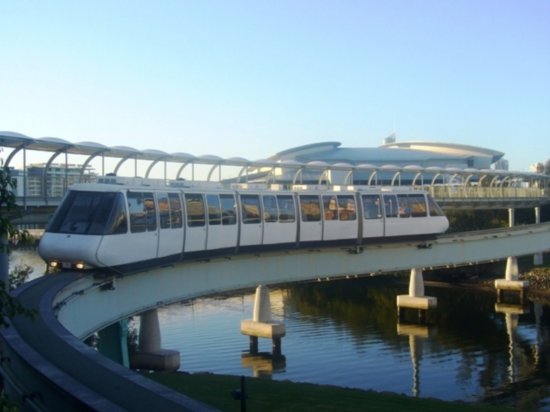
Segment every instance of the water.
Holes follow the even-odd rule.
[[[285,323],[287,334],[282,340],[282,358],[272,358],[270,340],[259,339],[260,355],[249,355],[249,337],[240,334],[240,321],[252,317],[254,291],[175,304],[159,309],[163,348],[179,350],[181,357],[181,370],[189,372],[204,372],[261,377],[276,380],[287,380],[400,393],[411,396],[430,397],[446,400],[479,401],[525,409],[550,410],[550,308],[540,302],[528,301],[524,307],[496,305],[496,291],[489,289],[426,286],[426,295],[438,297],[438,308],[428,314],[428,326],[416,323],[416,313],[409,313],[406,320],[398,323],[394,296],[407,293],[407,279],[388,277],[301,284],[269,289],[274,319]],[[21,262],[34,267],[33,277],[39,276],[44,266],[34,253],[21,251],[11,255],[11,265]],[[138,328],[140,320],[137,316],[132,324]]]
[[[334,385],[345,387],[402,393],[411,396],[431,397],[446,400],[474,401],[513,406],[523,409],[550,410],[545,404],[550,394],[550,378],[548,360],[550,353],[550,308],[530,301],[525,307],[515,306],[495,309],[496,295],[495,290],[426,287],[426,295],[438,297],[438,308],[428,315],[428,326],[411,323],[398,323],[394,296],[407,292],[407,284],[388,277],[383,279],[372,278],[324,283],[301,284],[270,290],[274,320],[285,322],[287,334],[282,340],[283,360],[272,359],[270,341],[260,339],[260,356],[249,356],[248,337],[240,334],[240,320],[251,318],[254,298],[253,292],[228,297],[203,299],[169,306],[159,310],[163,347],[181,351],[181,370],[189,372],[209,372]],[[409,320],[416,320],[416,313],[409,313]],[[524,314],[512,314],[520,310]]]

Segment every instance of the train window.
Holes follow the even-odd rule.
[[[122,233],[127,231],[127,226],[124,200],[121,193],[107,192],[103,193],[80,191],[69,191],[64,201],[45,231],[51,232],[64,233],[87,234],[97,235],[115,233]]]
[[[428,200],[428,204],[430,215],[431,216],[444,216],[444,214],[440,207],[430,195],[427,196]]]
[[[115,198],[113,202],[112,212],[111,213],[110,224],[107,225],[108,229],[106,230],[105,234],[116,234],[127,233],[128,229],[127,219],[125,206],[123,197],[121,193],[117,193]],[[93,232],[93,228],[90,228],[90,232]],[[97,230],[100,230],[99,226]]]
[[[168,193],[169,202],[170,208],[170,222],[171,228],[182,228],[182,209],[180,197],[178,193]]]
[[[338,195],[337,197],[338,201],[338,205],[339,219],[342,220],[356,220],[356,205],[354,197],[351,195]]]
[[[295,221],[295,211],[294,200],[291,195],[277,195],[277,199],[279,214],[279,222],[284,223],[289,223]]]
[[[241,195],[241,199],[242,219],[243,223],[248,224],[256,224],[261,222],[260,215],[261,217],[260,208],[260,201],[258,195]]]
[[[323,195],[324,218],[326,221],[331,220],[338,220],[338,203],[337,199],[335,195]]]
[[[233,194],[221,194],[220,196],[222,215],[222,225],[232,225],[236,224],[236,220],[235,201]]]
[[[187,213],[187,225],[190,227],[199,227],[205,225],[205,220],[204,203],[203,198],[201,194],[186,193],[185,196],[186,205]]]
[[[409,200],[408,195],[404,194],[400,194],[396,197],[398,197],[399,217],[403,218],[410,217],[411,213],[411,210],[409,204]]]
[[[221,225],[221,211],[220,202],[219,198],[217,194],[208,194],[207,197],[208,219],[208,225]]]
[[[376,219],[381,218],[382,212],[380,206],[380,200],[379,195],[363,195],[362,198],[364,219]]]
[[[167,193],[158,193],[157,197],[158,203],[159,212],[160,228],[163,229],[170,228],[170,214],[168,197]]]
[[[301,217],[302,221],[321,221],[321,214],[320,201],[319,196],[313,195],[300,195],[300,201]]]
[[[146,225],[147,231],[155,231],[157,228],[156,215],[156,211],[154,197],[153,193],[149,192],[143,193],[143,198],[146,214]]]
[[[265,222],[278,222],[278,214],[277,201],[275,195],[265,195],[262,197],[263,203],[263,213]]]
[[[424,194],[414,194],[409,196],[409,204],[411,211],[412,217],[427,217],[427,209]]]
[[[398,216],[398,214],[397,197],[394,195],[384,195],[383,197],[384,201],[384,205],[385,215],[388,218],[393,218]]]
[[[146,213],[147,213],[143,199],[143,193],[139,192],[128,192],[127,196],[128,206],[130,218],[130,229],[132,233],[145,232],[146,230]]]

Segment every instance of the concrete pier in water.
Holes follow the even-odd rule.
[[[255,355],[258,351],[258,339],[259,337],[272,339],[273,349],[273,355],[281,355],[281,338],[286,335],[286,329],[284,323],[277,322],[273,322],[271,318],[271,306],[269,294],[269,289],[265,286],[259,285],[256,290],[253,312],[253,319],[241,320],[241,333],[250,337],[250,352]]]
[[[141,321],[139,337],[139,347],[138,351],[130,356],[130,364],[133,369],[137,369],[163,371],[174,371],[180,368],[180,355],[178,351],[174,350],[162,349],[159,323],[157,310],[150,310],[141,314]]]
[[[417,309],[419,312],[419,316],[421,319],[427,310],[437,307],[437,297],[424,296],[424,288],[423,273],[421,268],[412,268],[410,274],[409,291],[409,295],[397,295],[397,304],[398,316],[401,316],[401,309],[404,308]]]
[[[519,280],[519,270],[516,256],[508,256],[507,261],[504,279],[495,279],[495,287],[497,291],[497,301],[500,302],[502,298],[502,291],[508,291],[519,292],[520,301],[523,301],[525,292],[529,285],[529,281],[523,281]],[[515,210],[512,208],[508,209],[509,215],[509,227],[512,228],[515,224]],[[535,259],[536,261],[536,254]]]

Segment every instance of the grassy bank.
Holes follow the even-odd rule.
[[[245,378],[246,410],[267,412],[274,411],[363,411],[367,410],[384,412],[405,411],[450,411],[465,411],[492,412],[510,410],[502,407],[479,404],[470,404],[459,402],[448,402],[432,399],[414,398],[403,395],[311,384],[286,381],[275,381],[259,378]],[[232,397],[231,392],[240,389],[240,377],[199,373],[191,374],[179,372],[171,373],[153,373],[146,376],[164,385],[221,410],[229,412],[241,410],[240,402]]]

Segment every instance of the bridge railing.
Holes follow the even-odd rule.
[[[539,199],[550,198],[550,190],[541,188],[531,187],[526,188],[522,187],[485,187],[473,186],[451,185],[427,185],[422,188],[429,192],[435,199]]]

